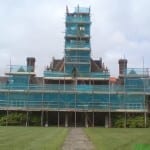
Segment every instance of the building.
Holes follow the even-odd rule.
[[[119,59],[119,78],[117,79],[111,77],[108,69],[104,64],[101,57],[98,61],[91,58],[90,25],[91,27],[90,12],[90,8],[84,8],[77,6],[72,14],[69,11],[67,6],[66,9],[66,21],[64,57],[61,59],[54,59],[46,69],[42,78],[36,77],[35,70],[35,58],[27,57],[27,66],[15,66],[11,65],[7,72],[5,77],[0,77],[0,111],[7,114],[14,112],[22,112],[26,113],[26,125],[29,125],[29,119],[32,114],[37,114],[41,119],[41,126],[48,125],[55,125],[68,127],[69,126],[100,126],[111,127],[111,122],[113,114],[123,114],[124,116],[125,126],[126,122],[127,113],[135,114],[139,113],[144,115],[146,126],[147,120],[147,115],[149,115],[150,109],[150,87],[149,70],[146,68],[127,68],[127,59]]]

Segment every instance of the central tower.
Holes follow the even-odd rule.
[[[83,8],[78,6],[74,9],[76,10],[72,13],[69,13],[68,7],[66,7],[66,20],[65,27],[66,25],[65,38],[65,47],[64,72],[67,73],[73,73],[74,70],[75,72],[76,70],[77,74],[88,73],[90,72],[91,64],[90,66],[91,55],[90,34],[90,24],[91,26],[90,17],[90,8]]]
[[[65,38],[64,57],[61,59],[56,59],[54,58],[52,62],[45,72],[44,70],[45,83],[47,84],[51,83],[52,84],[69,84],[71,85],[75,83],[81,85],[81,84],[86,85],[96,84],[97,85],[107,85],[109,82],[109,72],[107,68],[102,61],[102,58],[95,60],[91,58],[91,52],[90,31],[91,24],[90,15],[90,8],[76,6],[74,12],[70,13],[67,6],[66,9],[65,30]]]

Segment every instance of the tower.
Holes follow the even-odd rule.
[[[74,9],[76,10],[72,13],[69,13],[69,11],[67,7],[66,10],[66,20],[65,27],[66,25],[65,38],[65,57],[64,62],[65,66],[64,69],[65,73],[74,73],[74,75],[78,75],[80,73],[89,73],[90,71],[90,60],[91,56],[90,55],[91,51],[90,38],[90,23],[91,25],[90,18],[90,8],[83,8],[78,6]]]

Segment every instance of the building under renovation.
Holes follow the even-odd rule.
[[[121,59],[118,61],[119,65],[119,75],[118,79],[114,79],[110,75],[109,69],[105,66],[101,58],[97,60],[91,58],[91,54],[90,29],[91,25],[90,14],[90,8],[85,8],[77,6],[73,12],[69,12],[68,8],[66,8],[65,33],[65,40],[64,55],[62,59],[55,59],[54,57],[52,61],[43,72],[43,77],[37,77],[35,73],[35,58],[29,57],[27,59],[27,65],[16,66],[10,65],[4,77],[0,77],[0,111],[7,114],[14,112],[25,112],[27,117],[26,125],[30,125],[28,120],[33,113],[37,114],[40,118],[41,122],[41,126],[48,126],[55,125],[68,127],[69,126],[94,126],[100,126],[111,127],[112,114],[123,114],[126,122],[127,113],[142,114],[146,125],[148,115],[150,110],[150,85],[149,68],[127,68],[127,59]]]

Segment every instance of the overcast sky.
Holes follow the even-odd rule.
[[[64,50],[65,10],[67,4],[70,12],[74,10],[74,7],[78,5],[87,7],[91,6],[91,18],[92,22],[91,31],[91,35],[92,57],[96,59],[102,57],[105,64],[110,70],[112,76],[118,76],[118,59],[126,57],[128,60],[128,67],[142,67],[144,62],[144,66],[149,68],[150,64],[150,0],[0,0],[0,71],[0,75],[4,75],[3,74],[10,62],[14,65],[26,65],[26,57],[30,56],[36,58],[36,72],[41,76],[46,65],[49,64],[53,56],[56,58],[62,58],[64,54]]]

